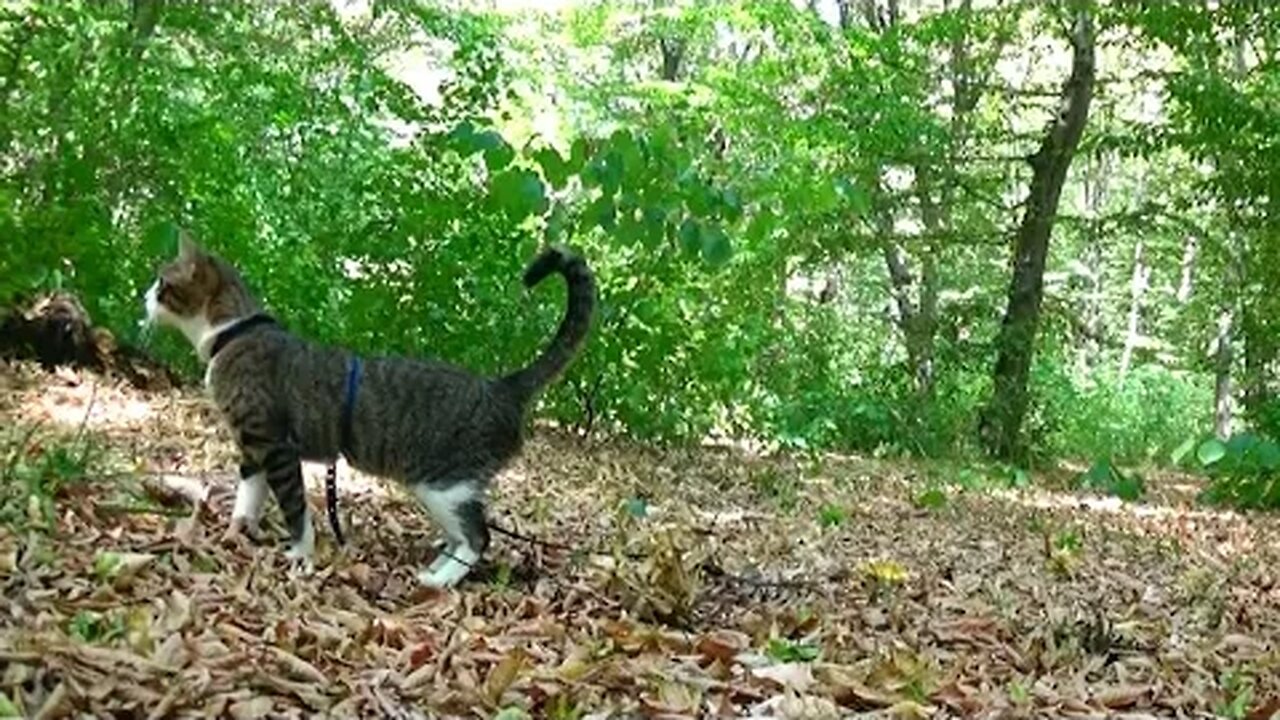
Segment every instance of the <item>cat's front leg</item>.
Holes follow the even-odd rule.
[[[274,495],[283,515],[289,535],[289,547],[286,554],[297,570],[308,573],[314,569],[314,554],[315,538],[312,520],[306,497],[305,484],[301,470],[300,453],[295,439],[283,424],[273,423],[254,424],[250,419],[241,423],[240,439],[244,460],[241,485],[237,494],[237,515],[243,510],[243,517],[250,517],[256,510],[259,515],[268,490]]]
[[[240,479],[238,483],[231,521],[223,538],[233,538],[243,534],[255,539],[259,538],[259,526],[263,507],[269,491],[265,472],[261,466],[245,461],[240,466]]]
[[[284,517],[290,540],[286,556],[295,563],[297,568],[306,573],[314,569],[315,534],[310,510],[306,497],[306,490],[301,468],[299,451],[295,443],[287,439],[276,442],[263,455],[266,483],[275,497]]]

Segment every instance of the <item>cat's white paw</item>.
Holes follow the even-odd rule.
[[[316,567],[312,558],[308,557],[289,557],[289,565],[288,574],[293,577],[306,578],[316,573]]]
[[[442,589],[454,587],[469,574],[473,566],[479,559],[479,555],[466,545],[460,545],[451,550],[447,549],[425,570],[421,571],[417,574],[418,581],[426,587]]]
[[[289,548],[284,553],[294,568],[301,568],[306,575],[314,571],[315,538],[314,530],[309,517],[307,517],[302,536],[298,541],[291,543]]]
[[[444,568],[435,571],[427,570],[422,570],[417,573],[417,578],[419,583],[428,588],[443,589],[448,589],[457,585],[465,576],[468,569],[464,567],[461,573],[455,572],[441,572],[448,568]]]
[[[252,540],[257,539],[260,535],[259,526],[257,521],[241,517],[242,518],[233,517],[222,536],[223,542],[233,541],[243,537]]]

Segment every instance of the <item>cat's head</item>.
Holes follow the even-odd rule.
[[[184,231],[179,237],[178,255],[160,267],[155,281],[146,293],[144,301],[147,322],[176,328],[182,331],[200,352],[202,343],[216,327],[257,311],[257,305],[237,273],[230,265],[197,245]]]

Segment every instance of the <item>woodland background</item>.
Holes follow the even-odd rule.
[[[976,0],[634,1],[488,5],[461,2],[241,3],[136,1],[130,2],[12,2],[0,12],[0,296],[72,288],[98,324],[192,372],[190,351],[175,334],[140,337],[140,297],[182,226],[239,266],[275,312],[300,333],[367,351],[431,355],[495,374],[528,361],[562,312],[557,285],[522,299],[518,271],[543,242],[568,242],[586,253],[600,279],[601,313],[583,357],[544,400],[540,414],[566,425],[661,443],[731,440],[757,446],[942,457],[987,454],[1020,466],[1064,457],[1094,462],[1092,477],[1124,495],[1127,465],[1185,463],[1215,466],[1221,492],[1248,506],[1280,502],[1277,396],[1280,245],[1272,197],[1280,180],[1280,7],[1256,2],[981,2]]]
[[[238,2],[206,0],[11,1],[0,4],[0,717],[298,717],[694,718],[1173,717],[1280,718],[1280,514],[1251,510],[1280,507],[1280,215],[1280,3],[1233,0],[493,0]],[[201,368],[178,332],[143,332],[141,294],[176,248],[180,227],[234,263],[288,328],[365,353],[431,355],[494,374],[526,364],[554,331],[565,302],[559,280],[524,294],[519,273],[545,242],[569,243],[586,254],[600,281],[599,317],[581,358],[542,398],[526,449],[491,489],[491,519],[505,529],[463,586],[444,592],[420,587],[414,574],[437,554],[438,532],[401,488],[345,469],[337,474],[345,547],[319,529],[316,574],[290,575],[277,511],[268,509],[262,541],[224,536],[238,482],[236,445],[199,386]],[[303,464],[317,521],[325,469]]]

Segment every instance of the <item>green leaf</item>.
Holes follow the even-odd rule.
[[[537,174],[529,170],[521,169],[510,169],[493,176],[490,185],[491,195],[511,219],[520,220],[532,214],[542,214],[549,208],[549,202],[545,193],[545,187]]]
[[[686,202],[692,214],[703,217],[712,215],[717,199],[714,191],[704,183],[695,179],[690,181],[686,194]]]
[[[1262,468],[1267,471],[1273,471],[1280,470],[1280,446],[1273,442],[1269,441],[1265,441],[1258,447],[1258,461]]]
[[[686,218],[681,224],[678,231],[678,237],[684,250],[691,254],[699,252],[702,246],[701,235],[701,229],[697,221],[691,218]]]
[[[841,506],[828,503],[822,506],[819,511],[819,524],[825,528],[837,527],[843,524],[847,519],[847,511]]]
[[[721,194],[723,209],[722,214],[726,221],[732,223],[736,222],[742,217],[743,211],[743,206],[741,200],[736,191],[732,189],[725,189]]]
[[[561,242],[566,238],[570,224],[570,220],[567,212],[562,204],[557,203],[547,218],[545,233],[545,237],[548,244],[552,244]]]
[[[484,158],[486,166],[490,172],[495,172],[503,169],[509,166],[515,157],[515,150],[508,144],[499,137],[499,144],[491,148],[487,148],[484,152]]]
[[[746,236],[754,245],[758,245],[768,238],[776,223],[776,219],[772,211],[768,208],[764,208],[749,221],[746,232]]]
[[[861,217],[871,213],[871,198],[860,186],[844,178],[837,180],[834,186],[837,196],[848,205],[855,215]]]
[[[473,125],[468,121],[461,122],[449,132],[446,137],[448,141],[460,154],[469,155],[478,150],[475,139],[475,130]]]
[[[626,513],[631,517],[640,519],[647,517],[648,512],[647,507],[647,503],[643,498],[635,497],[631,497],[624,501],[623,506]]]
[[[10,699],[6,693],[0,690],[0,718],[19,718],[23,717],[14,703]]]
[[[560,189],[566,186],[571,173],[569,165],[554,148],[542,148],[534,153],[533,158],[540,166],[544,175],[553,188]]]
[[[646,247],[653,248],[660,244],[665,235],[666,227],[666,213],[659,207],[646,207],[643,212],[643,218],[644,232],[642,236],[642,241]]]
[[[94,565],[94,575],[101,580],[109,579],[115,576],[123,564],[123,559],[121,555],[117,553],[109,551],[102,551],[96,555]]]
[[[939,510],[946,506],[948,502],[948,497],[944,491],[938,488],[929,488],[916,496],[914,503],[918,508],[933,510]]]
[[[606,195],[598,198],[589,205],[584,212],[584,221],[589,224],[595,225],[607,232],[611,232],[616,225],[616,208],[612,197]]]
[[[808,193],[808,200],[812,208],[819,212],[829,212],[837,208],[841,200],[840,195],[836,188],[835,184],[831,182],[821,182]]]
[[[576,172],[583,172],[591,155],[591,146],[586,138],[579,137],[572,143],[568,169],[571,173]]]
[[[1226,455],[1226,446],[1219,440],[1215,438],[1210,438],[1202,443],[1197,450],[1197,457],[1201,465],[1206,467],[1211,466],[1221,460]]]
[[[1130,472],[1123,474],[1117,473],[1117,477],[1109,488],[1110,493],[1126,501],[1136,501],[1142,498],[1145,493],[1145,483],[1139,474]]]
[[[488,130],[470,135],[468,139],[473,149],[479,151],[489,152],[504,147],[509,147],[500,134],[492,130]]]
[[[600,161],[600,185],[606,194],[613,195],[620,189],[624,170],[624,162],[622,156],[615,150],[604,154]]]
[[[702,242],[701,247],[702,255],[707,264],[714,268],[718,268],[728,263],[733,253],[733,248],[725,232],[716,225],[706,230],[702,235]]]
[[[641,242],[644,237],[646,230],[642,222],[636,218],[634,210],[629,212],[622,212],[619,216],[617,224],[617,235],[620,240],[627,244],[635,244]]]
[[[1197,439],[1194,437],[1189,437],[1176,448],[1170,455],[1171,462],[1176,465],[1182,465],[1184,461],[1196,449]]]
[[[1076,478],[1075,486],[1096,489],[1103,489],[1110,483],[1114,471],[1109,459],[1103,458],[1095,461],[1087,471]]]
[[[634,186],[640,178],[644,163],[640,148],[633,135],[625,129],[619,129],[613,133],[610,139],[610,144],[612,148],[610,162],[616,166],[617,178],[620,186],[625,179],[627,186]]]
[[[817,659],[821,653],[819,647],[806,643],[800,643],[785,639],[777,638],[770,638],[766,650],[766,655],[780,662],[809,662]]]
[[[148,254],[153,257],[168,257],[176,254],[178,245],[178,225],[171,220],[165,220],[151,225],[144,235],[143,246]]]

